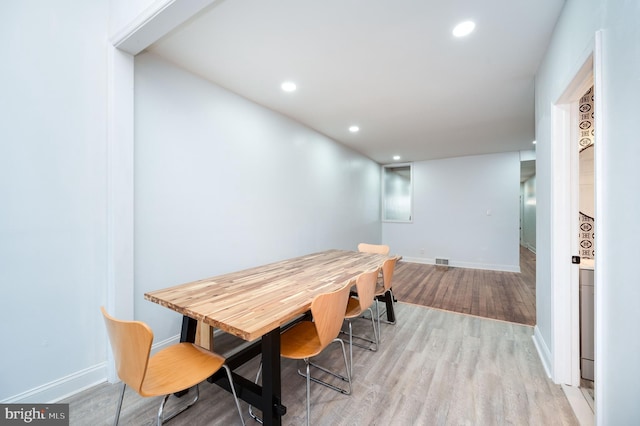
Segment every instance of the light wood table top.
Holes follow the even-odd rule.
[[[145,298],[184,315],[242,338],[248,341],[252,341],[281,326],[309,310],[313,298],[318,294],[337,290],[362,273],[380,268],[385,260],[395,256],[336,250],[328,250],[253,268],[146,293]]]

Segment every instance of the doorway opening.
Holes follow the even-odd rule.
[[[553,283],[553,342],[554,346],[553,363],[553,378],[555,382],[577,387],[580,383],[579,342],[579,265],[572,263],[572,256],[579,255],[577,232],[579,225],[579,190],[578,151],[577,147],[579,122],[578,117],[578,101],[593,84],[593,59],[589,57],[557,103],[552,107],[552,171],[554,184],[552,188],[552,234],[551,255]]]
[[[576,230],[579,244],[578,250],[580,260],[579,267],[580,339],[580,387],[583,394],[592,411],[594,411],[595,349],[595,297],[594,275],[596,251],[595,242],[595,168],[594,156],[595,146],[595,102],[594,89],[592,85],[579,100],[577,113],[578,121],[577,133],[578,139],[576,146],[578,153],[578,208],[579,226]]]
[[[601,35],[597,32],[594,46],[558,101],[552,107],[552,183],[551,196],[552,200],[551,217],[552,221],[551,254],[552,286],[552,314],[553,368],[551,373],[553,381],[562,385],[578,417],[582,424],[593,424],[598,403],[597,395],[598,385],[597,358],[591,354],[591,365],[581,365],[581,324],[581,314],[585,309],[581,302],[592,307],[592,329],[587,331],[593,340],[593,352],[597,354],[597,308],[598,303],[597,278],[593,279],[592,287],[594,291],[591,300],[582,301],[580,291],[580,276],[586,265],[580,268],[579,260],[589,249],[589,244],[580,239],[588,232],[582,232],[581,223],[580,208],[580,137],[587,132],[593,137],[593,154],[592,166],[594,171],[590,191],[594,205],[590,216],[596,220],[595,224],[591,222],[591,238],[597,237],[597,222],[601,206],[594,194],[598,193],[597,167],[601,142],[594,137],[601,132],[599,91],[601,86],[598,79],[601,74]],[[594,95],[591,127],[581,119],[580,100]],[[593,368],[593,391],[584,391],[580,386],[584,385],[582,372]],[[598,276],[598,262],[594,259],[584,263],[593,262],[591,277]],[[595,248],[589,254],[591,258],[595,258]],[[595,401],[587,401],[595,394]]]

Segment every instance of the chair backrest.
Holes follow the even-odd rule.
[[[341,328],[344,321],[344,316],[349,296],[349,292],[354,283],[351,280],[346,286],[339,290],[333,292],[320,294],[314,298],[311,305],[311,309],[319,339],[323,348],[330,344],[339,334]]]
[[[384,254],[385,255],[389,253],[390,249],[388,245],[377,245],[365,243],[362,243],[358,244],[358,251],[360,252],[380,254]]]
[[[106,311],[104,307],[101,307],[110,341],[118,376],[125,383],[139,393],[145,376],[153,339],[153,332],[145,323],[137,321],[124,321],[113,318]]]
[[[383,264],[382,271],[384,286],[385,290],[389,290],[391,288],[391,284],[394,271],[398,258],[387,259]]]
[[[369,308],[373,303],[375,295],[377,281],[379,269],[376,269],[371,271],[363,273],[357,277],[356,281],[357,293],[360,306],[363,311]]]

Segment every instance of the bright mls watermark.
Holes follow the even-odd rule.
[[[69,426],[69,404],[0,404],[0,426],[19,425],[56,426]]]

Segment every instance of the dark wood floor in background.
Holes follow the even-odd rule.
[[[399,301],[483,317],[530,325],[536,324],[535,302],[535,254],[527,249],[520,247],[520,261],[521,273],[504,272],[450,267],[446,268],[406,262],[399,262],[394,273],[393,284],[394,295]]]

